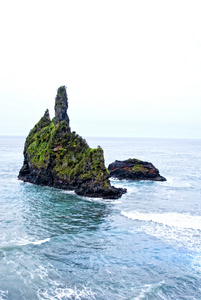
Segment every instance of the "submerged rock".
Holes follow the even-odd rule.
[[[123,161],[119,161],[117,160],[109,165],[108,168],[111,177],[118,178],[118,179],[137,180],[141,180],[162,181],[166,181],[166,179],[159,174],[159,170],[151,163],[142,161],[137,159],[130,159]]]
[[[126,190],[124,189],[112,187],[109,180],[109,173],[105,166],[103,152],[101,146],[96,149],[91,149],[83,138],[70,129],[69,124],[69,118],[67,114],[68,102],[65,86],[58,88],[55,104],[55,117],[50,121],[49,112],[47,109],[44,115],[31,131],[26,139],[24,149],[24,162],[19,174],[18,178],[23,181],[41,185],[51,186],[57,188],[69,190],[75,190],[76,194],[92,197],[97,197],[115,199],[120,197]]]

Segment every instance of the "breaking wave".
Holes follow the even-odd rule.
[[[122,211],[121,214],[126,217],[136,221],[140,221],[142,222],[138,228],[143,231],[147,234],[155,237],[164,241],[169,244],[173,245],[176,247],[182,247],[192,251],[201,252],[201,216],[194,216],[187,213],[142,213],[137,211],[127,212]]]

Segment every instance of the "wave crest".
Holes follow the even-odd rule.
[[[137,211],[127,212],[122,211],[121,214],[131,219],[135,220],[144,221],[148,221],[158,223],[165,225],[182,228],[188,228],[198,230],[196,229],[201,230],[201,216],[193,216],[187,213],[182,214],[180,213],[141,213]]]

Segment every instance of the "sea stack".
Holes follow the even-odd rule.
[[[57,91],[55,102],[55,118],[50,119],[48,110],[46,110],[44,115],[33,128],[26,139],[24,149],[24,162],[18,177],[21,180],[39,185],[44,185],[67,190],[73,190],[79,195],[91,197],[97,197],[111,199],[115,199],[121,197],[127,190],[111,186],[109,179],[109,173],[104,163],[103,149],[99,147],[96,149],[91,149],[83,138],[70,129],[69,122],[69,118],[67,113],[68,103],[68,99],[65,86],[61,86]]]

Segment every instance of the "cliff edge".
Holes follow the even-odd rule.
[[[109,179],[110,174],[106,168],[104,162],[103,150],[100,146],[96,149],[91,149],[83,138],[70,129],[69,122],[69,118],[67,113],[68,105],[68,99],[65,85],[61,86],[57,91],[55,102],[55,117],[51,120],[47,109],[44,115],[31,131],[26,139],[24,149],[24,163],[19,173],[18,178],[23,181],[41,185],[51,186],[57,188],[69,190],[74,190],[79,195],[112,199],[119,198],[127,190],[111,186]]]

